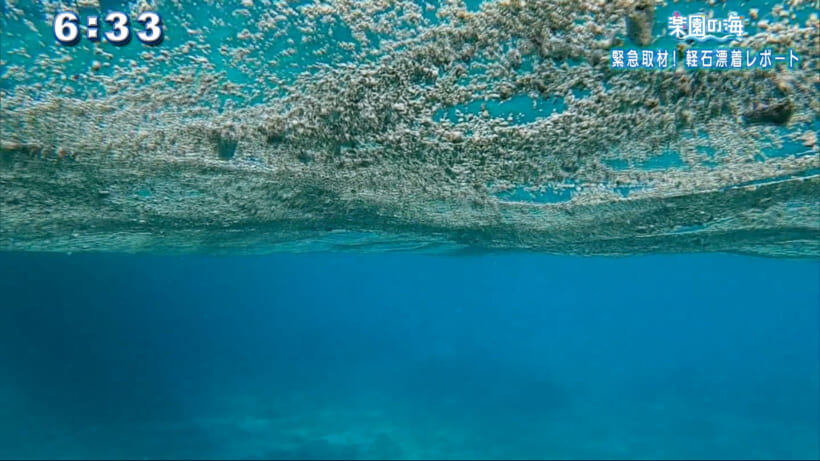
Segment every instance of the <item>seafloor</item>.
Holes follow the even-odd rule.
[[[0,458],[257,459],[265,458],[310,459],[817,459],[820,454],[820,309],[820,268],[817,263],[722,255],[691,255],[612,258],[554,257],[530,254],[457,257],[410,255],[317,254],[225,257],[5,253],[0,258],[0,287],[4,302],[0,314]]]
[[[86,0],[0,1],[0,458],[296,458],[820,459],[819,257],[820,253],[820,92],[817,2],[592,0],[324,0]],[[611,48],[636,46],[685,50],[707,45],[674,41],[665,33],[666,19],[677,11],[726,17],[732,10],[743,14],[748,35],[729,46],[800,55],[795,68],[720,71],[614,71],[609,66]],[[164,16],[166,39],[154,48],[135,40],[123,48],[81,39],[74,48],[55,44],[50,26],[61,8],[86,16],[117,8],[132,17],[151,8]]]

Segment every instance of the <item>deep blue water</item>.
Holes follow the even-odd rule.
[[[819,351],[820,265],[815,261],[785,261],[723,255],[692,255],[615,258],[581,258],[523,254],[458,257],[399,254],[287,254],[247,257],[15,254],[0,254],[0,457],[236,458],[516,457],[539,458],[816,458],[820,456]]]

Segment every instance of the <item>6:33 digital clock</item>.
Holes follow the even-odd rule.
[[[116,46],[123,46],[129,44],[132,38],[132,32],[129,18],[125,13],[117,11],[111,11],[105,17],[103,21],[111,26],[111,30],[101,32],[100,17],[96,15],[86,16],[86,38],[91,41],[98,41],[102,39]],[[63,11],[55,15],[53,27],[54,35],[58,42],[67,46],[75,46],[80,40],[82,35],[79,27],[80,19],[76,13],[69,11]],[[162,20],[158,13],[151,11],[144,11],[137,16],[136,21],[143,25],[144,29],[135,34],[142,43],[149,46],[155,46],[160,44],[164,37]]]

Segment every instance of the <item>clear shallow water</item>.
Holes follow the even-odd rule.
[[[0,2],[2,25],[3,152],[0,278],[0,458],[363,458],[662,458],[820,459],[820,267],[815,256],[814,150],[787,136],[817,126],[816,112],[807,112],[811,74],[789,73],[806,87],[789,95],[799,104],[789,128],[747,128],[732,116],[699,115],[694,132],[667,133],[667,139],[717,139],[751,157],[751,140],[766,129],[781,144],[761,146],[754,160],[713,183],[723,192],[800,176],[802,184],[667,203],[629,218],[628,208],[594,210],[576,220],[600,223],[596,228],[557,227],[562,214],[519,214],[518,207],[578,200],[574,186],[590,184],[572,172],[603,164],[620,174],[639,169],[639,181],[601,183],[619,201],[653,191],[642,176],[730,166],[738,160],[709,146],[684,143],[645,153],[626,143],[575,149],[589,137],[559,143],[540,122],[553,115],[596,115],[572,101],[591,97],[591,91],[561,88],[572,76],[531,54],[562,15],[534,21],[535,38],[492,8],[461,25],[462,14],[438,16],[446,2],[428,1],[406,30],[363,2],[332,2],[343,9],[333,15],[310,13],[312,1],[256,2],[246,11],[238,1],[154,2],[166,21],[168,38],[159,48],[95,46],[84,39],[73,49],[54,44],[45,2]],[[620,258],[568,258],[531,254],[456,256],[313,254],[241,257],[20,254],[10,250],[86,251],[247,248],[293,239],[291,249],[421,249],[417,240],[379,231],[392,211],[379,208],[401,190],[395,209],[401,211],[426,189],[439,190],[423,228],[444,230],[454,248],[481,241],[555,251],[580,251],[547,241],[581,232],[622,246],[595,251],[647,251],[649,229],[670,240],[650,245],[653,252],[732,250],[807,257],[799,262],[711,254]],[[605,93],[634,102],[644,123],[698,105],[695,96],[647,112],[646,96],[665,87],[625,72],[616,77],[596,74]],[[541,126],[541,138],[528,133],[456,155],[488,169],[453,169],[451,125],[463,125],[466,137],[487,132],[505,117],[516,131]],[[394,145],[396,129],[429,119],[447,130],[408,133],[406,145],[421,148],[447,175],[435,177],[390,149],[372,151],[355,147]],[[504,79],[542,81],[545,88],[497,99],[500,81],[488,81],[481,61],[503,67],[512,50],[525,54]],[[653,48],[677,45],[663,30],[670,13],[696,13],[706,2],[671,3],[655,11]],[[494,151],[540,165],[542,172],[494,170],[484,154]],[[777,22],[767,1],[718,2],[715,15],[760,8],[760,19]],[[512,172],[510,183],[485,210],[473,208],[486,198],[470,184],[494,186]],[[471,29],[480,39],[476,55],[457,40],[447,22]],[[578,150],[586,159],[555,176],[553,157]],[[302,130],[328,121],[327,106],[349,112],[313,138]],[[362,128],[362,107],[399,117]],[[104,0],[81,14],[135,7],[135,2]],[[387,58],[375,87],[357,84],[380,59]],[[690,240],[686,235],[709,230],[710,223],[739,228]],[[545,2],[541,11],[510,9],[513,18],[540,17],[554,2]],[[276,234],[281,217],[295,217],[294,234]],[[508,227],[485,227],[497,204]],[[758,98],[746,88],[726,103],[754,103]],[[274,11],[285,14],[274,29],[259,21]],[[203,86],[165,79],[169,74],[215,83]],[[753,170],[764,158],[787,162],[768,165],[779,174]],[[623,39],[623,21],[598,25]],[[236,175],[265,166],[281,176]],[[424,78],[415,83],[393,77],[395,69]],[[230,233],[214,223],[196,227],[206,217],[220,216]],[[371,55],[351,34],[357,29],[370,42]],[[395,52],[379,48],[392,40],[408,40]],[[178,153],[202,168],[179,169]],[[294,171],[327,181],[294,182]],[[659,134],[648,127],[634,132],[632,140]],[[149,85],[164,97],[135,97]],[[350,230],[305,240],[317,230]],[[810,8],[802,8],[794,19],[805,26]],[[659,209],[680,213],[662,224]],[[433,81],[455,80],[459,84],[436,89]],[[486,121],[459,119],[479,115],[486,101]],[[241,38],[247,30],[260,33],[261,41]],[[469,11],[480,12],[480,1],[467,1]],[[564,70],[582,65],[571,55]],[[337,159],[361,160],[340,168]],[[368,13],[350,16],[352,4]],[[300,129],[280,131],[279,121]]]
[[[571,258],[524,254],[442,257],[403,254],[381,255],[318,254],[229,257],[21,254],[0,255],[0,289],[4,295],[0,319],[0,458],[382,458],[817,458],[820,454],[818,263],[719,255],[638,257],[621,259]]]

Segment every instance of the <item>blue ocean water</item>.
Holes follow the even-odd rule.
[[[321,253],[231,257],[103,254],[0,253],[0,458],[253,459],[686,459],[820,459],[820,263],[713,254],[608,258],[563,257],[521,253],[456,256]],[[16,2],[35,23],[11,22],[5,40],[29,52],[3,55],[9,62],[34,68],[40,52],[54,53],[50,23],[44,20],[37,2]],[[513,98],[487,107],[493,117],[513,116],[512,124],[523,124],[564,109],[561,101]],[[246,17],[221,13],[221,1],[190,12],[192,28],[200,28],[219,15],[227,27],[213,27],[208,42],[236,44]],[[498,198],[548,203],[570,200],[571,189],[550,189],[536,196],[520,188]],[[83,39],[73,50],[72,73],[87,74],[95,45]],[[659,36],[673,11],[696,12],[701,4],[670,2],[657,10],[655,32]],[[249,81],[214,45],[209,58],[233,82]],[[686,167],[675,152],[636,166],[644,169]],[[145,50],[136,43],[111,52],[111,63],[123,65]],[[719,1],[718,18],[735,8],[744,11],[773,1]],[[278,68],[285,80],[313,62],[298,54]],[[170,16],[169,38],[159,50],[179,45],[188,38]],[[440,111],[438,119],[479,111],[481,103]],[[260,46],[271,59],[287,42],[266,39]],[[805,151],[800,143],[766,154],[785,155]],[[124,8],[124,0],[101,0],[100,10]],[[652,46],[673,48],[675,41],[664,36]],[[335,30],[329,40],[348,39],[349,31]],[[327,60],[347,54],[331,47]],[[138,195],[149,199],[151,191],[137,188]],[[470,0],[468,8],[476,11],[482,2]],[[0,80],[0,88],[12,88],[13,81]],[[300,43],[300,31],[287,36]]]
[[[820,455],[820,338],[820,268],[817,261],[789,261],[725,255],[689,255],[616,258],[585,258],[522,254],[460,256],[317,254],[234,257],[3,253],[0,257],[0,339],[0,458],[295,458],[694,458],[817,459]]]

